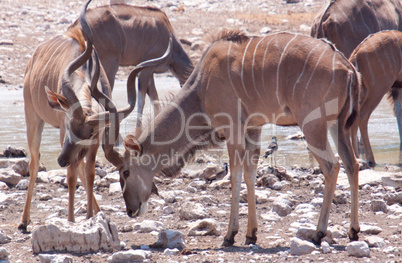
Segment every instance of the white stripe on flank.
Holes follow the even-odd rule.
[[[253,39],[254,38],[250,38],[250,39],[244,51],[243,58],[242,58],[241,75],[241,80],[243,88],[247,96],[247,97],[251,98],[250,97],[248,94],[247,90],[245,86],[244,79],[244,63],[247,51],[250,44]]]
[[[330,85],[327,89],[327,91],[325,95],[324,94],[324,98],[328,95],[331,90],[332,89],[330,89],[333,84],[334,84],[336,79],[335,78],[336,73],[335,68],[336,56],[338,52],[334,51],[336,52],[333,52],[332,67],[332,79]]]
[[[235,88],[233,81],[231,77],[231,68],[230,59],[231,49],[233,42],[229,41],[229,46],[227,54],[227,71],[229,72],[227,72],[230,84],[233,90],[236,95],[237,98],[240,98]]]
[[[285,55],[286,51],[290,44],[292,42],[296,39],[298,35],[295,35],[286,45],[282,53],[277,67],[277,71],[276,90],[276,95],[279,106],[281,107],[281,104],[279,96],[279,78],[280,68],[282,61],[283,57],[284,59],[284,53]]]
[[[352,22],[350,20],[348,15],[347,17],[347,15],[343,10],[343,9],[337,6],[339,11],[346,17],[349,24],[350,24],[350,28],[354,28],[354,26]]]
[[[373,41],[369,41],[369,44],[370,42],[372,48],[374,51],[374,53],[377,58],[377,63],[380,64],[381,68],[385,75],[387,75],[387,70],[386,72],[385,66],[383,62],[383,55],[378,53],[378,49],[373,45]],[[385,57],[385,54],[384,55]]]
[[[257,44],[255,47],[255,49],[253,55],[252,70],[252,74],[253,86],[255,91],[258,95],[261,101],[263,102],[262,98],[256,87],[255,80],[254,70],[255,64],[255,58],[257,51],[258,47],[263,40],[264,40],[266,36],[264,36]]]
[[[304,98],[307,91],[309,85],[318,66],[325,52],[325,51],[328,47],[327,45],[326,47],[322,52],[312,72],[311,73],[310,77],[307,83],[306,82],[305,91],[303,95],[303,99]]]
[[[50,62],[53,62],[53,59],[52,59],[55,54],[60,50],[58,49],[61,49],[64,44],[67,43],[67,39],[65,39],[60,45],[56,48],[52,54],[48,59],[47,63],[46,64],[43,68],[40,79],[39,84],[40,85],[41,85],[44,73],[45,73],[48,66],[49,66]],[[47,49],[50,50],[52,49]]]
[[[370,35],[372,33],[370,28],[366,23],[363,15],[361,11],[362,7],[361,9],[361,6],[359,6],[359,11],[360,17],[362,21],[362,22]]]
[[[378,18],[378,14],[377,16],[376,9],[375,8],[371,8],[374,14],[379,28],[378,32],[381,31],[382,31],[382,27],[379,19]]]
[[[265,66],[266,54],[267,56],[269,46],[271,42],[275,39],[277,39],[278,34],[276,34],[276,37],[271,39],[266,45],[266,46],[263,59],[262,68],[262,86],[264,90],[265,88]]]
[[[295,95],[295,90],[297,85],[301,79],[304,74],[306,67],[308,64],[309,59],[311,55],[312,54],[313,54],[314,49],[320,45],[320,43],[317,43],[310,51],[306,58],[303,68],[297,80],[294,85],[292,93],[292,96],[294,99]]]

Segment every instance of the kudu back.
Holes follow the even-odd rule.
[[[286,33],[271,34],[264,37],[249,37],[237,31],[223,31],[205,52],[183,88],[174,99],[137,138],[132,135],[127,136],[124,143],[126,150],[121,171],[121,182],[128,215],[134,217],[142,214],[151,193],[153,177],[157,174],[174,175],[188,162],[197,150],[213,147],[226,141],[230,160],[232,199],[229,227],[223,243],[224,246],[232,245],[239,228],[239,213],[240,189],[242,173],[247,186],[248,216],[246,244],[256,243],[257,221],[255,195],[256,170],[260,154],[260,138],[262,125],[272,123],[279,125],[298,125],[304,132],[308,146],[319,163],[325,177],[324,199],[317,229],[313,237],[314,242],[319,243],[326,233],[330,209],[340,166],[331,148],[326,134],[329,129],[337,145],[338,152],[344,164],[351,187],[351,222],[349,236],[351,240],[357,240],[359,231],[358,214],[358,165],[350,142],[349,127],[353,124],[358,112],[359,79],[358,74],[352,64],[331,44],[326,41],[296,34]]]
[[[160,111],[159,98],[154,82],[153,73],[162,73],[170,70],[179,81],[182,86],[193,69],[193,65],[176,36],[168,18],[165,13],[158,9],[153,7],[143,7],[120,4],[113,4],[89,9],[87,13],[87,19],[94,36],[94,46],[98,53],[101,62],[105,70],[108,80],[112,87],[115,80],[115,76],[119,66],[127,66],[136,65],[144,61],[161,57],[167,49],[170,37],[172,40],[172,49],[169,56],[165,62],[153,67],[148,67],[140,72],[138,76],[138,98],[137,125],[139,134],[142,125],[141,118],[145,103],[145,96],[148,94],[152,102],[155,115]],[[81,27],[78,19],[69,27],[72,29]],[[135,89],[135,86],[130,86],[129,89]]]

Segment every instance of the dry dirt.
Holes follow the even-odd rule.
[[[69,23],[59,23],[64,14],[67,19],[77,17],[83,1],[65,0],[0,0],[0,27],[1,31],[0,40],[12,40],[0,45],[0,81],[5,83],[0,85],[5,87],[22,85],[25,65],[38,44],[56,34],[62,33]],[[187,237],[187,248],[193,254],[189,255],[165,256],[162,250],[153,250],[150,262],[217,262],[221,260],[228,262],[275,262],[279,261],[326,262],[384,262],[388,260],[388,255],[380,250],[372,249],[370,259],[361,259],[348,256],[345,247],[349,241],[345,238],[341,239],[333,246],[338,253],[308,255],[296,257],[281,257],[279,252],[289,250],[289,239],[296,234],[290,230],[290,224],[296,220],[291,217],[287,217],[270,227],[259,217],[258,247],[253,249],[244,245],[247,216],[241,212],[240,221],[240,230],[234,247],[221,248],[222,236]],[[292,5],[280,0],[266,1],[269,7],[273,6],[277,14],[268,15],[268,11],[260,11],[260,5],[243,7],[240,1],[205,1],[209,2],[232,2],[236,10],[219,9],[207,11],[181,4],[176,8],[161,6],[167,14],[179,38],[194,42],[221,28],[241,28],[251,34],[259,34],[261,28],[268,26],[273,30],[284,30],[309,34],[302,30],[301,24],[309,25],[316,12],[323,5],[325,1],[312,1],[312,6],[306,7],[303,3]],[[1,229],[14,240],[10,243],[3,245],[9,252],[11,262],[39,262],[37,255],[32,254],[30,235],[20,233],[17,228],[22,210],[26,191],[12,188],[3,192],[15,197],[11,204],[0,208],[0,219]],[[387,214],[376,214],[370,210],[371,190],[360,190],[360,221],[377,225],[384,230],[378,235],[385,238],[395,235],[402,239],[400,220],[387,219]],[[31,217],[32,221],[30,228],[44,223],[45,218],[53,211],[36,211],[35,207],[42,203],[37,196],[43,193],[49,193],[54,197],[46,205],[67,207],[66,196],[68,191],[57,184],[37,184]],[[226,224],[229,220],[230,188],[226,187],[218,191],[206,188],[202,194],[213,196],[211,202],[203,202],[204,207],[209,208],[210,216],[223,224],[222,232],[226,232]],[[176,213],[169,217],[164,215],[159,205],[151,204],[143,217],[136,219],[137,223],[145,219],[162,220],[166,229],[180,230],[186,233],[187,221],[179,219],[177,212],[181,204],[177,202],[171,205]],[[96,187],[95,192],[102,196],[100,201],[101,206],[114,206],[121,210],[120,216],[116,216],[116,212],[105,210],[105,214],[121,229],[129,223],[130,219],[124,215],[124,205],[121,194],[110,195],[106,187]],[[308,181],[303,181],[299,184],[290,184],[280,191],[285,193],[289,191],[295,195],[296,204],[309,202],[317,196]],[[142,245],[152,245],[158,238],[153,235],[119,231],[119,238],[126,243],[127,248],[137,248]],[[350,201],[346,204],[331,206],[330,224],[346,225],[349,221]],[[74,262],[104,262],[111,253],[103,252],[95,254],[69,254],[74,257]],[[184,191],[191,180],[184,176],[179,176],[184,182],[171,186],[172,179],[163,179],[157,184],[159,191],[180,189]],[[288,242],[274,247],[266,237],[277,234]],[[259,215],[269,211],[272,206],[272,202],[257,205]],[[158,4],[158,1],[137,0],[129,2],[141,5]],[[186,46],[187,50],[195,61],[200,51],[192,51]],[[127,70],[121,70],[117,76],[121,79],[125,80]],[[39,10],[44,16],[32,15],[30,10]],[[399,251],[393,260],[402,261],[402,255]],[[77,201],[86,200],[83,191]],[[185,196],[201,195],[200,191],[193,193]],[[93,0],[96,4],[108,2]],[[361,234],[359,239],[364,240],[365,235]],[[76,216],[85,216],[83,212]],[[216,213],[220,210],[227,213]],[[317,223],[318,217],[312,221]],[[265,1],[255,1],[261,3]]]

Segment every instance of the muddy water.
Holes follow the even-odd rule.
[[[374,112],[370,120],[369,127],[369,133],[376,160],[380,167],[386,164],[397,165],[399,158],[399,136],[396,121],[393,115],[392,108],[385,98]],[[11,89],[2,88],[0,98],[0,108],[2,124],[0,127],[0,150],[2,151],[9,145],[17,147],[23,147],[28,150],[26,139],[26,132],[24,112],[22,92],[21,88]],[[305,141],[293,141],[285,138],[301,131],[298,127],[281,127],[269,124],[264,126],[262,134],[262,153],[271,141],[271,137],[275,135],[278,139],[279,149],[275,155],[275,161],[277,165],[282,165],[286,167],[293,165],[306,166],[311,162],[306,146]],[[42,138],[41,151],[41,160],[48,169],[53,168],[59,168],[56,159],[60,151],[59,130],[45,124],[45,126]],[[156,83],[161,98],[171,97],[170,94],[175,93],[180,90],[178,82],[174,78],[167,76],[157,76]],[[113,99],[119,108],[126,105],[126,99],[125,82],[118,81],[113,94]],[[123,137],[134,129],[136,117],[136,108],[128,119],[124,120],[121,125],[121,133]],[[209,153],[221,156],[226,156],[226,152],[221,150],[216,150]],[[147,99],[146,106],[146,114],[150,114],[150,104]],[[103,152],[99,150],[98,157],[103,158]]]

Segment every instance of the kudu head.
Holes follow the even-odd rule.
[[[100,73],[100,64],[95,50],[93,55],[94,67],[94,73],[90,84],[86,83],[83,74],[74,74],[76,70],[92,59],[91,57],[93,49],[92,44],[92,33],[86,21],[85,16],[87,7],[91,1],[88,1],[81,11],[80,16],[82,27],[82,32],[87,41],[85,51],[81,54],[68,65],[62,76],[61,87],[62,94],[55,93],[45,86],[48,99],[49,105],[54,109],[64,112],[66,116],[64,141],[62,151],[58,158],[58,162],[61,167],[65,167],[71,164],[75,160],[83,158],[89,146],[99,144],[98,139],[100,133],[109,122],[109,112],[97,112],[91,108],[83,108],[77,96],[76,91],[81,90],[86,91],[89,93],[86,99],[90,104],[91,98],[90,94],[96,87]],[[84,67],[85,74],[90,76],[92,72],[88,72],[90,67]]]
[[[119,169],[120,177],[120,182],[127,210],[127,214],[131,217],[139,215],[145,211],[147,201],[151,193],[157,193],[156,187],[152,181],[152,177],[147,175],[152,171],[147,168],[143,169],[139,166],[134,165],[134,158],[139,157],[140,147],[133,135],[128,135],[123,142],[126,149],[124,157],[114,148],[119,132],[119,122],[134,110],[136,96],[135,87],[135,81],[138,74],[141,70],[150,67],[155,67],[164,63],[168,58],[172,50],[172,38],[170,38],[168,47],[165,53],[161,57],[145,61],[137,65],[129,75],[127,83],[127,93],[129,106],[121,110],[117,111],[112,102],[111,104],[107,96],[103,101],[107,102],[103,105],[110,114],[111,126],[105,129],[102,146],[105,153],[106,159]],[[99,92],[96,88],[93,92]]]

